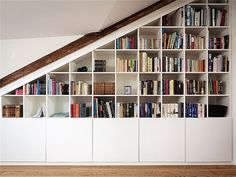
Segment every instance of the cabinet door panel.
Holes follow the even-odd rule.
[[[50,162],[87,162],[92,161],[92,119],[88,118],[66,119],[48,119],[47,122],[47,161]]]
[[[93,155],[94,161],[107,162],[138,162],[138,119],[132,119],[126,118],[124,119],[94,119],[93,126]]]
[[[37,161],[41,162],[45,161],[45,119],[17,118],[5,118],[1,120],[2,124],[2,161],[10,161],[14,162],[18,161],[27,162],[37,162]]]
[[[232,139],[231,118],[209,118],[207,119],[187,119],[186,122],[186,158],[188,162],[215,162],[232,161]]]

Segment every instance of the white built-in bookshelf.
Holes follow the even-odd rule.
[[[192,3],[180,9],[141,27],[136,30],[76,59],[73,61],[33,81],[29,84],[40,82],[45,84],[45,92],[38,94],[28,94],[26,85],[19,87],[24,93],[21,95],[15,95],[15,91],[10,92],[2,97],[2,105],[11,105],[18,104],[23,105],[23,115],[20,117],[29,118],[34,116],[39,108],[43,108],[43,117],[48,118],[64,117],[69,118],[74,117],[71,108],[71,104],[83,104],[87,107],[86,112],[82,117],[92,118],[98,117],[96,110],[101,108],[96,104],[96,99],[103,101],[106,106],[114,106],[114,115],[107,114],[100,117],[112,117],[116,118],[127,117],[121,115],[124,110],[120,110],[122,105],[130,108],[128,117],[140,118],[145,117],[159,118],[174,117],[183,118],[192,117],[209,118],[213,117],[209,111],[209,109],[214,112],[214,105],[222,105],[228,107],[224,117],[231,117],[231,29],[230,21],[228,17],[230,12],[229,3],[225,2],[220,3],[213,0],[197,0]],[[115,83],[114,93],[107,93],[99,94],[95,93],[95,83]],[[69,86],[60,94],[50,93],[50,77]],[[104,60],[106,64],[105,72],[95,72],[95,63],[100,60]],[[72,80],[76,86],[81,81],[81,89],[86,87],[86,90],[72,91]],[[128,47],[119,47],[129,38],[132,46],[134,41],[134,46]],[[86,66],[87,72],[78,72],[77,69]],[[212,13],[215,11],[216,22],[212,23]],[[225,17],[224,23],[216,18],[222,18],[222,13]],[[195,11],[195,17],[190,20],[192,11]],[[171,33],[172,38],[168,43],[168,37]],[[177,89],[170,90],[175,84]],[[220,40],[228,40],[228,45],[224,42]],[[193,40],[198,43],[193,45]],[[149,67],[144,65],[145,61]],[[176,38],[178,42],[173,42]],[[209,44],[212,39],[213,44]],[[150,88],[145,89],[145,85]]]

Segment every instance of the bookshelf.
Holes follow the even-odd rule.
[[[206,155],[212,157],[217,156],[217,148],[223,138],[229,140],[228,130],[230,126],[231,109],[231,24],[227,14],[225,18],[225,23],[218,25],[212,25],[211,18],[212,9],[230,12],[229,3],[218,3],[214,0],[196,0],[188,5],[141,27],[104,45],[29,83],[29,85],[36,83],[45,84],[45,91],[39,94],[28,93],[24,85],[2,97],[2,105],[23,105],[22,119],[31,118],[38,112],[38,108],[43,108],[44,116],[36,116],[47,120],[52,130],[60,127],[59,135],[67,139],[77,136],[85,141],[83,137],[70,133],[70,127],[80,134],[85,133],[89,135],[85,147],[88,158],[82,157],[88,161],[117,161],[122,161],[128,153],[124,153],[119,157],[115,156],[119,150],[126,151],[133,150],[131,160],[145,162],[159,161],[184,162],[188,161],[197,162],[199,158],[191,154],[202,154],[197,148],[215,136],[213,132],[224,132],[221,139],[213,139],[208,147],[202,148],[201,152],[212,152],[216,154]],[[200,22],[202,17],[201,13],[206,15],[203,23],[186,24],[187,12],[188,7],[200,13]],[[53,151],[53,142],[60,143],[60,140],[54,140],[55,133],[50,129],[48,138],[50,147],[48,153],[55,155],[49,156],[49,161],[55,161],[65,149],[57,153]],[[214,110],[218,109],[217,105],[222,105],[225,110],[225,114],[219,117],[213,114]],[[230,153],[229,147],[223,152],[228,152],[219,157],[220,161],[229,161],[230,157],[226,156]],[[52,91],[51,81],[63,86],[56,91]],[[203,159],[205,155],[201,155],[202,161],[214,161],[214,158]],[[73,123],[79,121],[81,132]],[[64,128],[63,122],[66,118],[68,120]],[[63,134],[60,130],[65,130],[69,134]],[[207,137],[201,132],[206,129]],[[200,132],[201,137],[197,137],[196,132]],[[78,142],[73,141],[77,146],[82,145]],[[120,146],[125,143],[126,149]],[[106,143],[113,141],[114,145]],[[69,157],[75,161],[76,157]],[[217,43],[212,45],[211,40]],[[90,152],[93,152],[93,160]],[[73,118],[84,118],[77,120]],[[87,131],[83,125],[88,127]],[[194,143],[192,139],[197,139]],[[228,147],[229,142],[225,143]],[[139,158],[135,155],[139,154]]]

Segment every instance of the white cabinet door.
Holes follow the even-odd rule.
[[[0,163],[2,160],[2,117],[0,117]],[[1,100],[1,96],[0,98]],[[1,108],[0,107],[0,109],[1,109]]]
[[[6,118],[1,120],[2,124],[2,161],[10,161],[14,162],[18,161],[27,162],[41,162],[45,161],[45,119],[19,118]]]
[[[112,119],[106,118],[108,119],[94,119],[93,126],[93,160],[99,162],[138,162],[138,119],[130,118],[118,119]]]
[[[232,139],[231,118],[208,118],[206,119],[187,119],[186,122],[186,160],[189,162],[215,162],[232,161]]]
[[[92,161],[92,119],[88,118],[76,118],[72,119],[66,118],[48,118],[47,121],[47,161],[50,162],[87,162]]]
[[[140,161],[143,162],[185,162],[185,120],[183,119],[165,118],[167,119],[150,119],[146,118],[144,119],[140,119],[140,136],[139,134],[140,140]]]

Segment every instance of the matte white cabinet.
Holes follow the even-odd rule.
[[[92,160],[92,118],[72,118],[48,118],[47,121],[47,161],[50,162],[91,162]]]
[[[2,133],[2,120],[0,117],[0,163],[2,160],[2,136],[3,138]]]
[[[140,121],[140,130],[139,135],[140,139],[140,145],[139,152],[141,162],[185,162],[185,119],[180,118],[180,119],[167,118],[163,119],[156,119],[142,118],[138,121]]]
[[[232,137],[231,118],[209,118],[205,119],[186,119],[186,158],[187,162],[227,162],[232,161]]]
[[[44,162],[45,160],[45,119],[36,119],[26,118],[24,119],[12,118],[1,119],[2,127],[2,144],[1,148],[2,154],[2,161],[5,162],[12,161],[10,162],[15,162],[19,161],[24,162]]]
[[[138,162],[138,119],[133,118],[129,118],[119,119],[99,118],[93,120],[93,160],[96,162]]]

